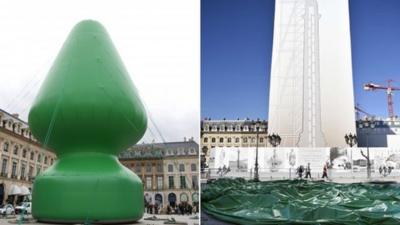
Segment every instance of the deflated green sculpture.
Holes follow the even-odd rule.
[[[29,125],[34,136],[44,145],[54,149],[57,154],[58,159],[55,164],[35,179],[33,190],[33,216],[40,221],[49,222],[64,222],[69,223],[98,222],[107,223],[136,221],[142,217],[144,212],[143,187],[139,177],[119,163],[117,154],[138,142],[145,132],[147,125],[147,119],[145,111],[137,92],[123,64],[104,27],[97,22],[88,20],[81,22],[74,27],[58,55],[43,84],[29,113]]]

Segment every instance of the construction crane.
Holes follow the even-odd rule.
[[[393,80],[388,80],[387,82],[387,86],[375,84],[373,83],[368,83],[364,85],[364,90],[369,91],[382,90],[386,90],[387,94],[388,113],[389,117],[391,118],[395,118],[395,116],[393,106],[393,91],[399,91],[400,89],[399,87],[393,87],[392,84]]]
[[[361,109],[359,104],[358,104],[354,107],[356,112],[356,117],[357,119],[361,119],[360,113],[362,113],[366,115],[368,117],[373,117],[372,115],[362,109]]]

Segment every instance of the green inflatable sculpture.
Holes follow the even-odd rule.
[[[59,53],[42,86],[29,113],[29,125],[34,136],[44,145],[52,149],[57,153],[58,161],[35,179],[32,194],[33,217],[40,221],[46,222],[77,223],[116,223],[137,221],[142,218],[144,210],[143,186],[139,177],[119,163],[117,155],[140,140],[147,128],[147,118],[144,107],[132,82],[111,40],[103,26],[95,21],[88,20],[80,22],[74,27]]]

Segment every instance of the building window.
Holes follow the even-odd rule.
[[[37,161],[37,162],[41,163],[41,154],[38,154]]]
[[[25,179],[25,173],[26,165],[25,164],[21,164],[21,172],[20,177],[21,179]]]
[[[33,174],[33,168],[34,170],[33,166],[30,166],[29,169],[28,174],[29,178],[31,178]]]
[[[157,179],[157,188],[158,190],[162,190],[163,188],[163,177],[162,176],[158,176]]]
[[[146,178],[146,189],[151,190],[152,188],[152,177],[148,176]]]
[[[220,126],[220,131],[225,131],[225,126],[223,125]]]
[[[13,153],[14,155],[18,155],[18,151],[19,149],[17,145],[15,145],[14,148]]]
[[[169,185],[169,189],[174,189],[175,188],[174,185],[174,176],[169,176],[168,179]]]
[[[191,164],[191,171],[194,172],[196,171],[196,164],[192,163],[194,164]]]
[[[44,163],[47,164],[48,160],[47,156],[45,156],[44,159]]]
[[[18,176],[16,175],[17,169],[17,162],[12,162],[12,169],[11,178],[15,178]]]
[[[185,176],[180,176],[180,187],[181,189],[185,189],[186,187],[186,180]]]
[[[213,133],[214,132],[217,131],[217,126],[215,124],[212,128]]]
[[[50,161],[51,165],[52,165],[54,160],[53,159],[52,157]]]
[[[173,165],[169,164],[168,167],[168,172],[173,172]]]
[[[23,149],[22,157],[25,158],[26,158],[27,150],[25,149]]]
[[[239,138],[235,138],[235,142],[238,143],[239,143]]]
[[[195,174],[193,177],[192,175],[192,187],[194,190],[198,190],[199,185],[198,184],[198,178]]]
[[[241,130],[241,126],[239,125],[237,125],[235,129],[235,131],[240,132]]]
[[[216,141],[216,139],[214,138],[212,138],[212,143],[215,143]]]
[[[224,138],[220,138],[219,140],[221,144],[222,143],[224,142]]]
[[[203,140],[204,143],[207,143],[208,142],[208,138],[206,136]]]
[[[248,126],[244,126],[243,131],[249,131],[249,127]]]
[[[136,163],[135,169],[136,173],[141,173],[141,167],[140,163]]]
[[[227,129],[227,130],[231,132],[232,130],[233,132],[233,125],[229,125]]]
[[[245,143],[247,143],[247,138],[245,136],[243,139],[244,144]]]
[[[146,166],[146,172],[151,172],[152,171],[152,167],[151,163],[147,163]]]
[[[229,138],[231,137],[227,138],[227,142],[230,143],[231,143],[231,138]]]
[[[260,138],[260,143],[263,143],[264,139],[263,141],[263,138]]]
[[[157,163],[157,172],[161,173],[162,171],[163,173],[163,168],[161,163]]]
[[[36,174],[37,177],[40,173],[41,171],[41,168],[39,167],[37,167]]]
[[[30,155],[30,160],[34,160],[34,156],[35,156],[34,152],[31,152]]]
[[[255,143],[255,138],[253,138],[255,137],[251,138],[251,142],[254,143]]]
[[[184,164],[180,164],[179,166],[179,170],[180,172],[184,172],[185,170],[185,165]]]
[[[5,158],[3,158],[2,163],[1,175],[3,176],[7,176],[7,166],[8,160]]]
[[[3,148],[4,152],[8,152],[9,144],[8,143],[4,143]]]

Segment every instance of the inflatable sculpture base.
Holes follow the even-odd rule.
[[[124,223],[136,221],[142,218],[144,211],[144,203],[143,186],[139,177],[119,163],[117,155],[139,141],[147,129],[147,117],[137,92],[119,56],[103,26],[94,21],[83,21],[75,26],[57,57],[42,86],[29,113],[29,124],[33,135],[46,147],[53,149],[57,154],[58,160],[42,174],[36,177],[33,188],[32,199],[32,216],[39,221],[57,223]]]
[[[141,180],[134,174],[118,162],[116,157],[103,154],[93,153],[78,153],[64,156],[53,167],[37,178],[34,185],[33,193],[34,217],[43,222],[83,223],[88,222],[93,223],[97,222],[110,223],[133,222],[139,220],[143,215],[143,192]]]

